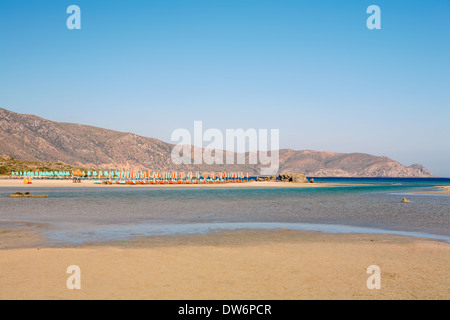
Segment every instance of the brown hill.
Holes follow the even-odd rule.
[[[152,138],[143,137],[132,133],[121,132],[85,125],[53,122],[33,115],[20,114],[0,108],[0,154],[8,155],[18,159],[33,161],[61,162],[76,166],[101,169],[148,170],[162,171],[169,170],[215,171],[243,171],[255,174],[257,170],[256,166],[244,165],[227,165],[223,166],[213,165],[174,165],[171,160],[171,152],[174,145]]]
[[[171,160],[171,151],[174,145],[157,139],[144,137],[131,133],[121,132],[84,125],[68,123],[60,123],[47,120],[34,115],[19,114],[0,108],[0,154],[11,156],[18,159],[30,161],[43,161],[66,164],[78,167],[102,169],[151,170],[234,171],[243,171],[252,174],[259,174],[259,167],[255,165],[174,165]],[[317,151],[310,151],[280,150],[280,172],[289,171],[293,173],[303,173],[309,176],[359,176],[424,177],[431,176],[430,172],[420,165],[414,165],[407,167],[389,158],[357,153],[345,154]]]
[[[367,154],[359,153],[337,153],[318,151],[311,151],[307,150],[303,151],[285,150],[280,150],[280,171],[286,171],[303,173],[308,176],[321,177],[429,177],[433,174],[420,164],[412,165],[408,167],[384,156],[379,157]]]

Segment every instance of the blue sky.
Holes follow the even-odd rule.
[[[18,112],[35,114],[51,120],[87,124],[154,137],[169,142],[172,131],[178,128],[193,129],[193,120],[203,120],[203,128],[271,128],[280,129],[280,146],[284,148],[321,150],[339,152],[362,152],[390,157],[404,164],[421,163],[437,175],[450,176],[450,0],[416,1],[392,1],[202,0],[121,1],[47,0],[38,1],[2,0],[0,4],[0,107]],[[66,8],[73,3],[81,8],[81,30],[68,30]],[[366,8],[373,3],[381,8],[381,30],[368,30]]]

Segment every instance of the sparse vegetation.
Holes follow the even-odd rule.
[[[12,171],[16,172],[25,171],[73,171],[79,169],[86,171],[90,169],[72,166],[61,162],[56,163],[48,162],[29,161],[19,160],[14,158],[6,155],[0,155],[0,175],[11,175]]]

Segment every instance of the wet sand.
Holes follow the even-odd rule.
[[[281,182],[277,182],[263,181],[259,182],[253,181],[241,183],[216,183],[184,184],[147,184],[143,185],[139,184],[134,185],[124,184],[113,184],[109,185],[103,184],[95,184],[92,180],[88,181],[86,180],[79,183],[74,183],[70,180],[32,180],[32,184],[24,184],[22,179],[0,179],[0,187],[34,188],[39,187],[46,188],[48,187],[53,188],[62,187],[66,188],[69,187],[79,188],[92,187],[106,187],[111,188],[118,187],[141,188],[206,188],[204,187],[213,188],[224,188],[247,187],[254,187],[256,188],[261,187],[268,188],[266,187],[295,188],[314,188],[321,187],[344,186],[351,184],[331,183],[303,183]]]
[[[450,244],[442,242],[400,236],[348,234],[342,235],[286,230],[238,230],[199,235],[193,235],[138,238],[128,241],[103,244],[91,244],[80,247],[7,249],[0,250],[0,299],[450,299]],[[69,290],[65,284],[69,275],[66,271],[69,265],[78,265],[81,269],[81,290]],[[369,265],[378,265],[381,270],[381,290],[369,290],[365,284],[369,275],[366,271]],[[20,233],[28,230],[16,230]]]
[[[450,195],[450,186],[434,186],[436,187],[432,187],[436,189],[436,191],[433,191],[429,193],[438,194],[445,194]]]
[[[414,192],[412,193],[421,194],[437,194],[446,195],[450,195],[450,186],[435,186],[431,188],[434,190],[430,191],[426,191]]]

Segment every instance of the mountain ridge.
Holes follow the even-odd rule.
[[[151,137],[145,137],[129,132],[124,132],[81,124],[51,121],[32,114],[20,114],[0,107],[0,154],[8,155],[21,160],[33,161],[61,162],[74,166],[103,169],[138,170],[169,171],[169,170],[188,171],[239,171],[248,172],[253,175],[258,175],[260,166],[248,164],[249,153],[246,154],[246,164],[202,165],[187,164],[176,165],[171,162],[171,152],[174,145]],[[280,165],[279,172],[303,173],[309,176],[376,177],[432,177],[431,172],[420,164],[405,166],[385,156],[375,156],[363,153],[338,153],[325,151],[282,149],[279,152]]]

